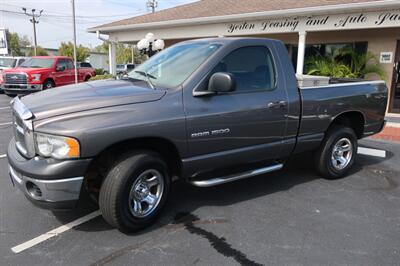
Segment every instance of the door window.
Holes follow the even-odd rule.
[[[263,46],[253,46],[251,47],[246,47],[240,48],[232,52],[221,61],[214,69],[211,73],[222,72],[228,72],[235,76],[236,83],[236,91],[241,92],[260,90],[271,90],[275,89],[276,81],[276,74],[272,56],[268,48]]]
[[[70,60],[65,60],[66,62],[66,69],[74,69],[74,65],[72,61]]]
[[[64,70],[68,69],[67,66],[67,60],[63,59],[59,59],[61,60],[58,60],[57,64],[57,68],[64,67]]]

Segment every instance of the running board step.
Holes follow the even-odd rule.
[[[204,180],[199,180],[191,181],[190,183],[195,186],[200,187],[209,187],[219,185],[230,182],[255,176],[279,170],[283,168],[283,164],[276,164],[270,166],[252,170],[240,173],[227,176]]]

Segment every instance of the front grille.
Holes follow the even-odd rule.
[[[30,158],[34,157],[35,153],[34,142],[33,137],[32,114],[18,98],[13,99],[13,122],[14,134],[17,148],[20,153],[25,157]]]
[[[10,74],[5,74],[5,75],[4,79],[6,84],[27,84],[27,76],[26,74],[8,73]]]
[[[27,155],[25,139],[25,131],[23,122],[19,116],[14,111],[13,119],[14,117],[14,133],[17,146],[17,147],[22,154]]]

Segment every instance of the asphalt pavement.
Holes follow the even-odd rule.
[[[7,169],[7,158],[2,158],[12,134],[10,109],[6,109],[11,98],[0,94],[0,265],[240,265],[400,265],[400,144],[380,141],[363,140],[359,143],[367,152],[359,154],[355,165],[348,177],[333,181],[321,179],[313,170],[309,154],[301,155],[291,160],[282,171],[210,188],[197,188],[178,182],[174,184],[164,214],[152,227],[138,233],[128,235],[111,228],[99,215],[73,228],[65,225],[97,210],[89,200],[84,200],[76,210],[69,212],[53,212],[35,207],[25,199],[22,193],[12,186]],[[12,248],[25,243],[40,236],[50,239],[41,241],[18,253],[13,252]],[[62,232],[52,229],[63,228]]]

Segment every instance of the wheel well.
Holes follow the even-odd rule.
[[[177,149],[173,143],[163,138],[150,137],[148,138],[141,138],[124,141],[115,144],[105,149],[93,160],[88,169],[86,179],[91,180],[97,180],[101,182],[107,173],[109,169],[122,154],[130,151],[142,149],[149,150],[157,153],[164,159],[168,166],[171,177],[176,176],[180,176],[181,170],[181,161],[179,153]]]
[[[91,77],[91,75],[86,75],[84,79],[84,81],[88,81]]]
[[[356,135],[359,139],[362,138],[364,130],[365,120],[365,119],[362,113],[357,111],[353,111],[349,112],[343,113],[336,117],[331,123],[328,129],[328,130],[332,127],[336,125],[342,125],[353,129]]]
[[[46,78],[43,83],[43,84],[48,81],[51,81],[55,86],[55,81],[51,78]]]

